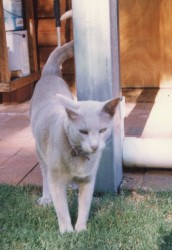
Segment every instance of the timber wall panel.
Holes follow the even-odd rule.
[[[53,0],[38,0],[34,1],[38,3],[35,4],[37,5],[36,8],[36,12],[38,17],[54,17],[53,2]],[[61,2],[63,2],[62,0]]]
[[[39,67],[41,70],[43,66],[47,60],[48,56],[57,45],[57,33],[55,25],[54,13],[53,4],[53,0],[38,0],[34,2],[35,7],[35,11],[37,32],[38,55],[39,61]],[[69,20],[61,22],[61,43],[63,44],[73,39],[72,26],[72,20]],[[70,9],[71,9],[71,0],[64,0],[62,1],[61,2],[61,15],[66,11]]]
[[[47,60],[47,59],[50,54],[55,48],[55,45],[54,47],[52,46],[50,47],[39,47],[38,53],[39,53],[40,68],[42,69]]]
[[[172,0],[119,0],[120,42],[121,77],[122,87],[172,87],[172,5]],[[50,53],[55,47],[57,44],[57,39],[54,16],[53,5],[53,0],[34,0],[35,6],[37,29],[38,53],[39,59],[39,63],[41,70]],[[72,26],[72,21],[70,20],[62,22],[61,34],[62,44],[72,39],[73,39]],[[71,0],[61,0],[61,14],[71,8]]]
[[[121,61],[121,79],[123,87],[172,87],[172,11],[172,0],[120,0],[119,3],[120,10],[119,14],[120,18],[120,39]]]
[[[55,20],[53,19],[39,19],[38,22],[38,45],[41,46],[56,46],[57,44],[57,36],[55,24]],[[61,36],[62,42],[61,40],[62,44],[65,43],[65,39],[64,35]],[[61,34],[64,34],[64,25],[62,25],[61,30]]]
[[[170,0],[161,0],[160,3],[160,23],[159,27],[160,33],[159,41],[160,55],[160,60],[161,64],[160,71],[161,72],[160,79],[160,85],[166,87],[172,87],[172,1]]]

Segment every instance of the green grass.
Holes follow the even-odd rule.
[[[154,250],[156,249],[161,250],[172,249],[172,193],[168,192],[158,193],[148,193],[132,194],[128,192],[122,192],[119,196],[107,195],[94,198],[88,223],[88,230],[79,234],[75,233],[60,235],[57,224],[57,221],[53,206],[45,208],[37,206],[36,201],[40,194],[40,189],[36,187],[19,187],[0,185],[0,249],[5,250],[40,250],[67,250],[74,249],[85,250],[89,249],[94,250],[98,249],[101,250],[119,249],[124,250]],[[73,221],[76,221],[77,209],[76,201],[77,197],[75,192],[69,191],[70,208]]]

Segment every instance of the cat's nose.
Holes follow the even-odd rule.
[[[98,146],[96,145],[92,146],[91,147],[92,151],[95,152],[98,148]]]

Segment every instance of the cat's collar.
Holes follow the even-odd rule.
[[[81,147],[82,146],[77,145],[77,147],[75,144],[75,147],[69,137],[68,135],[68,140],[71,147],[72,147],[71,152],[71,156],[74,157],[82,157],[88,160],[90,160],[89,155],[89,154],[83,151]]]
[[[71,154],[73,157],[80,157],[78,156],[86,158],[88,160],[90,160],[89,155],[89,154],[85,152],[80,148],[82,147],[72,147]]]

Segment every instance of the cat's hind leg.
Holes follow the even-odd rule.
[[[46,169],[41,165],[40,166],[42,170],[43,184],[43,188],[42,195],[37,201],[39,205],[46,206],[52,203],[52,201],[50,193],[48,184],[47,177]]]
[[[52,201],[50,193],[48,184],[48,180],[47,176],[48,174],[47,172],[48,170],[45,162],[41,156],[41,155],[38,149],[37,150],[37,154],[39,159],[39,163],[42,174],[43,180],[43,186],[42,195],[37,201],[39,205],[46,206],[52,203]]]

